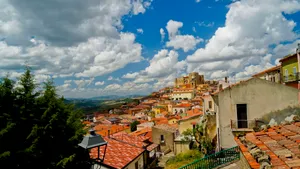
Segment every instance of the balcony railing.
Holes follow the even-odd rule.
[[[178,169],[210,169],[214,168],[228,164],[232,162],[240,159],[240,152],[238,147],[231,147],[233,148],[226,149],[214,154],[210,155],[198,160],[196,160],[193,162],[184,166],[183,166]]]
[[[258,121],[255,119],[253,120],[231,120],[230,125],[232,130],[233,129],[253,129],[254,127],[258,127],[257,126]]]
[[[300,80],[300,72],[296,72],[298,73],[287,75],[289,76],[283,76],[283,82],[287,82],[298,81]]]

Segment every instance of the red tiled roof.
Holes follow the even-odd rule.
[[[154,143],[152,144],[147,147],[147,151],[151,151],[157,147],[158,147],[158,145]]]
[[[83,124],[90,125],[92,123],[89,121],[83,121]]]
[[[181,120],[181,116],[177,115],[173,116],[168,117],[168,120],[175,119],[179,120],[180,118]]]
[[[103,139],[108,142],[104,160],[103,163],[107,165],[111,166],[115,168],[120,169],[124,167],[134,160],[136,158],[142,154],[145,150],[141,148],[134,146],[112,139],[106,137]],[[97,158],[98,148],[92,148],[90,154],[91,158]],[[100,156],[102,156],[104,152],[104,147],[103,145],[100,149]]]
[[[118,132],[123,131],[129,128],[128,126],[112,125],[108,125],[98,124],[100,125],[96,125],[94,128],[94,129],[96,132],[98,134],[102,136],[108,136],[108,130],[110,130],[110,134],[113,134]]]
[[[152,142],[153,142],[152,139],[152,128],[151,131],[147,132],[145,135],[145,137],[149,137],[150,138],[149,141]]]
[[[273,168],[289,168],[300,167],[300,149],[298,148],[300,145],[300,122],[298,122],[290,125],[278,126],[270,128],[267,132],[262,131],[260,132],[254,132],[246,134],[246,139],[256,145],[260,149],[265,152],[269,155],[271,160],[271,164]],[[252,168],[259,168],[259,165],[252,156],[246,146],[237,138],[235,139],[241,150],[243,154]],[[286,157],[287,153],[291,155],[291,157]]]
[[[148,132],[152,131],[152,128],[151,127],[148,127],[144,128],[140,130],[130,133],[132,135],[138,136],[143,135],[147,137],[148,136],[146,136]]]
[[[145,109],[150,108],[150,106],[148,105],[140,105],[142,104],[138,105],[134,108]]]
[[[191,104],[189,103],[182,103],[180,104],[172,106],[174,107],[191,107]]]
[[[152,127],[154,128],[161,129],[167,131],[175,133],[175,132],[179,129],[173,126],[174,125],[164,124],[159,124],[161,125],[156,125]]]
[[[124,142],[128,144],[142,148],[146,144],[142,141],[145,141],[149,139],[149,137],[143,136],[138,136],[126,134],[122,134],[114,136],[110,137],[117,140]]]
[[[161,124],[168,124],[168,119],[165,117],[162,117],[158,118],[153,118],[152,120],[156,125]]]

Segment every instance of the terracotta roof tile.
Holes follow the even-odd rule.
[[[158,147],[158,145],[154,143],[152,144],[147,147],[147,151],[151,151],[157,147]]]
[[[114,125],[110,125],[98,124],[100,125],[96,125],[94,128],[94,130],[95,130],[97,134],[99,134],[103,136],[108,136],[108,133],[113,134],[118,132],[123,131],[129,128],[128,126]]]
[[[156,125],[152,127],[156,128],[168,131],[175,133],[178,129],[177,128],[167,124],[159,124],[161,125]]]
[[[119,169],[123,168],[136,158],[142,154],[145,150],[144,149],[133,146],[119,141],[105,137],[104,139],[108,142],[104,161],[104,165],[105,164],[113,167]],[[97,158],[97,148],[93,148],[92,150],[91,148],[90,156],[93,158]],[[104,147],[103,145],[100,149],[100,156],[103,155],[104,151]]]
[[[300,149],[298,148],[300,145],[300,122],[289,125],[279,126],[270,128],[267,132],[262,132],[264,131],[253,133],[247,133],[245,137],[247,140],[255,144],[260,149],[265,152],[269,155],[271,160],[272,168],[282,169],[289,168],[300,168]],[[255,160],[248,151],[247,147],[241,143],[241,142],[238,138],[234,138],[240,148],[245,157],[252,168],[257,167],[254,160]],[[290,157],[286,157],[289,153]]]
[[[144,141],[149,139],[149,137],[141,136],[137,136],[126,134],[120,134],[122,135],[117,135],[111,136],[111,138],[119,141],[124,142],[128,144],[142,148],[144,145],[145,147],[145,145]]]

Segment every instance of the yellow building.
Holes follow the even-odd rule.
[[[175,87],[189,87],[196,88],[199,84],[203,84],[205,83],[204,76],[205,75],[199,75],[199,73],[195,72],[190,73],[188,76],[186,76],[180,77],[175,79]]]
[[[167,109],[163,106],[154,106],[152,109],[152,111],[156,114],[154,115],[160,114]]]
[[[168,119],[168,124],[177,124],[178,118],[174,117],[172,117]]]

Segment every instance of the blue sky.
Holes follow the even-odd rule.
[[[79,0],[54,2],[49,0],[22,2],[15,0],[0,0],[0,8],[5,10],[0,11],[0,56],[2,61],[0,65],[0,76],[5,76],[8,72],[12,78],[18,79],[26,64],[31,67],[39,84],[49,78],[53,78],[59,93],[67,97],[91,97],[116,94],[122,95],[135,94],[145,94],[173,84],[174,78],[194,71],[204,75],[206,79],[222,79],[227,75],[232,82],[250,77],[253,74],[278,64],[278,59],[295,51],[299,38],[300,0],[234,0],[202,0],[198,2],[194,0],[93,0],[84,1]]]

